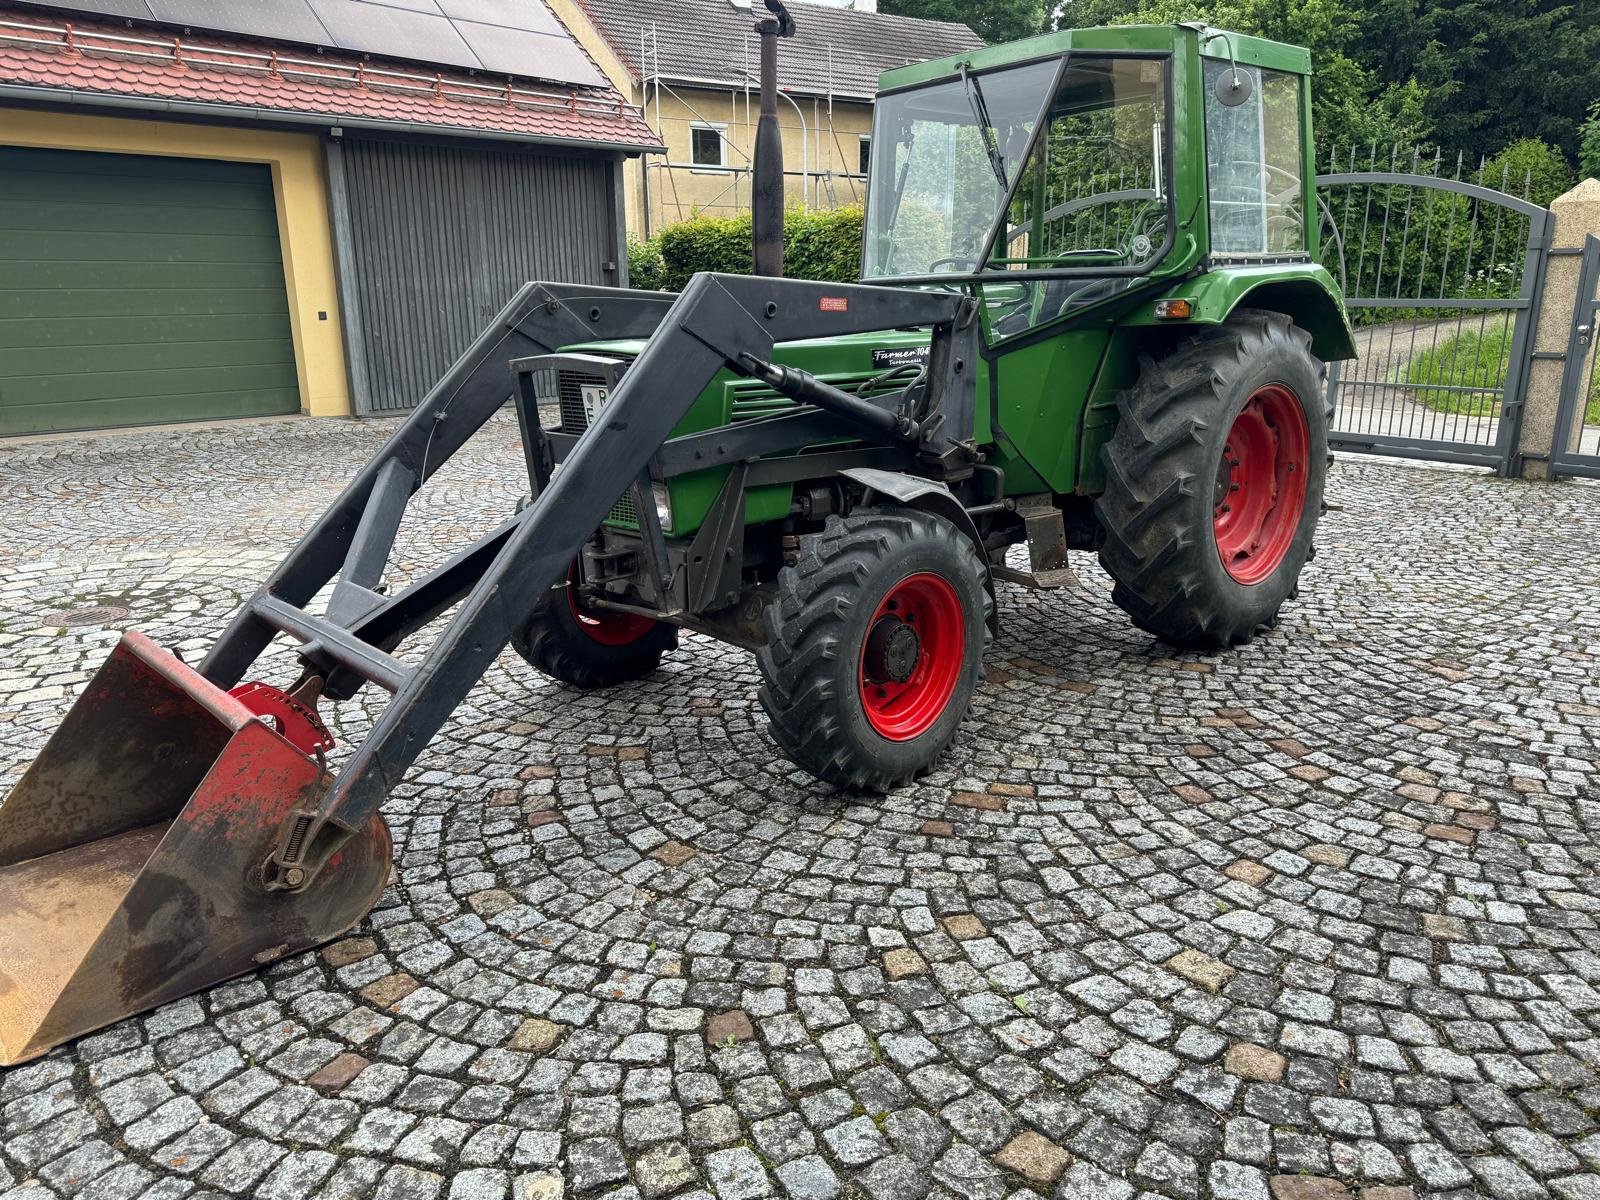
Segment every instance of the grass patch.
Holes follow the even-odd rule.
[[[1467,329],[1412,357],[1404,370],[1403,381],[1418,388],[1415,401],[1435,411],[1477,417],[1498,417],[1500,402],[1497,392],[1504,388],[1510,362],[1511,322],[1481,330]],[[1587,425],[1600,424],[1600,371],[1594,373],[1582,423]],[[1439,386],[1483,390],[1446,392],[1423,389]]]

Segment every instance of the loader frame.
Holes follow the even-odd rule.
[[[978,457],[971,441],[977,337],[975,302],[961,293],[706,274],[695,277],[681,295],[550,283],[526,284],[234,618],[198,669],[209,682],[225,690],[238,684],[278,633],[298,639],[307,682],[340,699],[373,682],[393,696],[325,793],[297,806],[284,822],[261,882],[269,891],[302,892],[368,819],[510,640],[543,594],[566,578],[568,567],[617,501],[631,490],[641,517],[641,556],[663,603],[672,587],[665,542],[650,499],[649,480],[735,463],[712,536],[730,539],[743,514],[737,501],[750,474],[914,464],[947,469]],[[409,500],[508,400],[517,404],[530,480],[531,503],[511,520],[390,598],[380,593],[381,577]],[[515,386],[516,362],[577,343],[626,337],[649,340],[587,432],[567,439],[543,431],[529,396]],[[775,342],[905,328],[931,328],[929,369],[902,388],[864,399],[770,362]],[[672,439],[672,430],[715,376],[725,369],[763,379],[809,408]],[[892,454],[857,453],[834,464],[813,455],[764,458],[838,435],[842,419]],[[393,656],[396,646],[458,603],[460,607],[415,667]],[[718,577],[688,581],[701,603],[717,595]],[[306,608],[328,583],[335,583],[323,617]]]

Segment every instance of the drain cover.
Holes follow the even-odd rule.
[[[52,614],[49,623],[61,627],[81,627],[114,625],[126,620],[130,614],[128,609],[112,606],[100,606],[65,611]]]

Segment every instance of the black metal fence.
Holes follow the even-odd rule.
[[[1342,281],[1355,328],[1359,358],[1330,368],[1334,444],[1339,449],[1481,464],[1505,470],[1514,458],[1551,229],[1550,212],[1528,198],[1533,181],[1440,155],[1371,148],[1335,153],[1319,179],[1323,263]]]

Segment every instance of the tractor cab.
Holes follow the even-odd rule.
[[[1004,342],[1113,302],[1162,290],[1160,285],[1213,264],[1237,265],[1311,261],[1316,252],[1309,97],[1309,54],[1305,50],[1196,24],[1073,30],[885,73],[877,100],[862,277],[872,283],[975,288],[982,294],[987,340]]]

